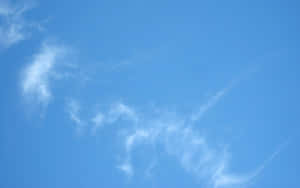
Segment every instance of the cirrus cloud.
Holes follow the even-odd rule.
[[[66,48],[62,46],[52,44],[45,42],[39,52],[34,55],[30,63],[26,66],[22,72],[22,77],[21,84],[23,96],[32,101],[32,100],[36,101],[40,104],[47,105],[52,97],[52,94],[50,84],[53,77],[50,75],[55,73],[55,67],[59,61],[63,58],[66,53]]]

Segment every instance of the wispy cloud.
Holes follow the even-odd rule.
[[[124,146],[126,154],[124,163],[119,166],[130,166],[131,176],[134,171],[133,163],[132,162],[133,148],[143,145],[158,145],[164,148],[165,152],[171,156],[176,158],[179,164],[188,172],[205,181],[216,188],[243,183],[246,178],[243,176],[235,176],[230,173],[229,172],[227,167],[229,162],[228,157],[228,153],[225,148],[214,147],[207,143],[207,139],[185,121],[185,117],[175,114],[170,117],[170,115],[147,119],[125,136],[124,141]]]
[[[0,47],[8,48],[9,47],[23,40],[24,40],[30,36],[30,30],[35,27],[40,28],[40,25],[36,23],[27,22],[24,18],[24,14],[33,8],[33,4],[23,3],[25,4],[18,4],[14,5],[9,1],[4,0],[0,2],[0,19],[4,20],[3,21],[1,26],[0,24]]]
[[[250,176],[248,175],[239,176],[224,174],[218,174],[218,175],[215,179],[214,177],[213,186],[215,188],[227,188],[240,187],[245,185],[245,183],[249,181]]]
[[[127,135],[125,139],[125,149],[126,153],[125,160],[117,167],[121,170],[129,177],[133,176],[134,172],[134,169],[132,165],[132,149],[136,146],[143,143],[148,143],[151,135],[152,130],[141,129],[137,129],[132,133]],[[130,167],[130,171],[124,169],[124,167]],[[123,168],[119,168],[122,167],[123,167]]]
[[[76,124],[80,125],[82,124],[82,120],[80,119],[78,114],[79,114],[80,109],[80,105],[79,105],[78,101],[77,101],[73,99],[68,103],[68,110],[70,117],[70,119],[76,123]]]
[[[106,125],[118,124],[120,122],[125,120],[130,122],[135,126],[123,127],[123,144],[125,155],[122,162],[116,167],[123,172],[129,177],[135,176],[135,164],[136,158],[133,160],[135,153],[137,147],[141,146],[145,147],[154,145],[160,147],[168,155],[176,159],[179,165],[187,172],[198,178],[205,185],[216,188],[223,188],[243,186],[264,169],[265,164],[260,167],[255,173],[233,173],[230,168],[231,164],[230,158],[231,154],[227,149],[226,144],[217,145],[208,142],[208,138],[200,132],[194,125],[196,121],[202,118],[208,110],[214,107],[219,101],[237,82],[233,81],[226,87],[220,90],[203,104],[196,113],[182,115],[174,112],[159,110],[161,114],[139,114],[135,108],[120,102],[114,103],[106,110],[97,111],[90,119],[83,119],[80,113],[80,105],[78,101],[74,100],[70,100],[67,105],[68,113],[70,120],[74,122],[77,129],[86,128],[91,128],[94,134],[97,129]],[[48,78],[40,75],[47,75],[53,67],[54,63],[43,63],[44,70],[39,73],[35,73],[32,80],[40,80],[38,81],[28,81],[33,87],[35,92],[40,94],[42,98],[48,100],[50,91],[48,85]],[[152,167],[151,163],[145,171],[146,174]],[[156,152],[152,151],[153,158],[156,158]],[[47,57],[52,55],[45,53]],[[92,122],[92,126],[87,125]],[[48,62],[54,62],[53,60]]]
[[[53,73],[55,65],[58,63],[59,59],[65,55],[66,50],[64,47],[47,43],[44,43],[42,47],[38,53],[33,56],[32,60],[28,66],[22,71],[22,77],[21,83],[23,96],[33,101],[37,101],[38,103],[43,105],[47,105],[52,96],[51,90],[50,89],[51,73]]]
[[[229,86],[219,91],[213,96],[202,106],[198,112],[190,115],[181,115],[174,112],[159,110],[161,115],[153,114],[138,114],[134,108],[123,103],[113,103],[108,110],[99,111],[87,122],[93,122],[93,129],[94,133],[98,128],[109,124],[114,124],[120,121],[125,120],[132,122],[135,126],[125,127],[124,146],[125,155],[123,160],[117,167],[129,177],[135,176],[134,160],[133,160],[135,148],[141,146],[151,146],[156,145],[162,148],[170,156],[175,157],[184,170],[202,180],[211,187],[218,188],[241,185],[248,181],[249,175],[231,173],[230,168],[230,154],[225,145],[219,146],[209,143],[207,138],[199,132],[193,124],[205,114],[207,110],[213,107],[231,88],[233,84],[230,84]],[[84,121],[79,116],[79,105],[73,101],[70,105],[69,115],[71,120],[78,125],[82,125]],[[152,152],[155,156],[155,151]],[[149,172],[149,169],[144,170]]]
[[[255,182],[253,182],[265,169],[281,152],[290,144],[290,139],[287,139],[287,140],[280,144],[276,149],[270,156],[270,157],[265,160],[255,171],[255,172],[251,174],[250,178],[248,180],[248,185],[250,185]]]
[[[96,130],[100,127],[104,125],[105,121],[105,117],[103,113],[99,112],[91,119],[91,120],[94,125],[94,127],[92,131],[93,134],[95,134]]]
[[[215,105],[216,105],[219,100],[228,92],[231,87],[227,87],[219,91],[214,95],[210,97],[206,103],[200,106],[199,110],[191,115],[190,119],[192,120],[190,121],[196,121],[202,118],[203,115],[211,108]]]
[[[92,117],[90,121],[92,122],[94,126],[92,131],[94,135],[96,131],[96,130],[102,126],[106,125],[107,124],[112,124],[122,119],[130,121],[134,123],[138,122],[139,119],[137,114],[135,110],[131,109],[133,108],[121,102],[119,102],[111,105],[110,109],[104,112],[98,111],[94,117]]]
[[[278,148],[272,153],[270,157],[266,160],[252,172],[247,174],[241,175],[236,175],[230,174],[232,175],[224,174],[217,172],[217,178],[215,178],[214,183],[214,187],[217,188],[227,188],[227,187],[231,188],[235,186],[251,187],[251,185],[253,185],[255,179],[263,172],[267,165],[269,165],[285,148],[289,143],[290,141],[289,139],[278,146]]]
[[[125,146],[127,152],[131,152],[132,148],[134,145],[135,144],[140,142],[146,139],[147,140],[149,138],[150,134],[151,131],[149,131],[141,129],[142,130],[135,130],[135,132],[133,134],[129,135],[126,137]]]
[[[123,172],[129,177],[132,177],[134,174],[131,164],[128,162],[126,162],[124,163],[119,166],[118,165],[118,169],[119,169]]]
[[[167,112],[157,117],[149,116],[148,118],[144,118],[136,127],[131,129],[124,137],[125,161],[119,166],[130,167],[130,174],[123,169],[122,170],[129,176],[133,176],[135,169],[135,164],[133,158],[135,152],[134,148],[146,148],[144,147],[155,145],[162,148],[167,154],[176,159],[185,171],[200,179],[204,186],[218,188],[222,188],[245,187],[257,176],[262,172],[266,165],[272,161],[282,150],[285,147],[286,143],[281,145],[271,156],[271,157],[255,170],[246,173],[234,172],[231,171],[231,154],[225,144],[218,145],[209,143],[207,137],[199,132],[187,118],[176,113],[169,113]],[[154,150],[151,155],[156,158]]]
[[[80,112],[81,108],[80,104],[77,100],[73,99],[70,99],[67,103],[67,107],[66,109],[68,114],[71,121],[75,123],[76,126],[75,127],[78,133],[82,133],[81,132],[86,123],[80,116]]]
[[[119,119],[122,118],[136,122],[138,121],[138,117],[135,111],[130,107],[129,106],[122,103],[115,103],[117,104],[113,104],[108,114],[108,122],[114,122]]]
[[[250,67],[245,71],[240,74],[237,78],[232,80],[226,87],[218,91],[213,95],[203,104],[199,107],[199,110],[191,114],[190,118],[191,122],[200,120],[207,111],[214,107],[226,94],[243,80],[244,80],[254,73],[258,71],[259,68],[257,67]]]
[[[201,119],[209,109],[213,108],[226,93],[237,83],[232,81],[229,86],[222,89],[210,98],[201,106],[197,112],[187,115],[183,115],[167,111],[159,115],[149,114],[140,114],[132,107],[123,103],[114,103],[106,110],[102,111],[98,111],[88,119],[81,118],[81,107],[79,102],[73,99],[69,100],[67,104],[67,110],[70,120],[75,123],[76,129],[80,130],[90,122],[92,124],[91,128],[94,133],[99,128],[106,125],[118,123],[120,121],[128,121],[136,126],[125,127],[126,132],[123,138],[123,145],[125,154],[124,160],[116,167],[130,177],[134,176],[135,172],[134,149],[139,146],[156,145],[162,148],[166,154],[176,159],[179,165],[187,172],[202,180],[202,182],[210,187],[219,188],[235,187],[244,185],[263,171],[267,163],[270,163],[276,155],[280,153],[282,149],[278,149],[271,157],[271,158],[262,165],[253,173],[241,174],[243,173],[232,173],[230,169],[230,153],[225,146],[221,146],[214,144],[208,142],[208,138],[202,134],[193,125],[197,120]],[[33,60],[29,66],[24,70],[24,78],[22,82],[23,95],[33,98],[37,98],[40,103],[47,104],[52,96],[50,86],[50,76],[53,71],[59,57],[63,56],[65,49],[54,45],[45,44],[40,52],[34,56]],[[152,169],[155,164],[149,164],[146,173]],[[156,155],[154,150],[153,155]]]
[[[75,127],[81,127],[82,129],[84,124],[86,130],[91,132],[92,135],[95,135],[98,129],[104,126],[109,125],[116,123],[120,121],[127,121],[132,123],[135,124],[137,123],[139,119],[137,114],[135,110],[131,107],[125,104],[120,102],[114,103],[107,109],[102,111],[98,110],[94,115],[89,118],[84,118],[80,117],[79,113],[80,111],[80,105],[78,101],[73,99],[69,100],[67,100],[67,112],[71,120],[78,126]]]

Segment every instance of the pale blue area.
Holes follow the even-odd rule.
[[[242,173],[251,172],[264,163],[281,144],[289,140],[289,144],[272,160],[255,180],[251,187],[270,187],[274,188],[299,187],[300,162],[299,139],[299,123],[300,37],[299,14],[300,2],[291,0],[239,1],[143,1],[139,0],[109,1],[87,1],[53,0],[39,2],[37,7],[25,15],[30,20],[49,20],[44,23],[45,31],[35,33],[28,39],[0,52],[1,75],[0,110],[0,188],[41,188],[132,187],[202,187],[196,177],[184,171],[173,158],[161,152],[157,157],[157,166],[150,178],[145,178],[143,174],[139,174],[129,179],[115,167],[122,153],[120,147],[121,140],[117,137],[117,127],[131,126],[126,122],[122,122],[118,125],[99,130],[95,136],[87,135],[77,136],[66,113],[65,104],[69,97],[78,99],[82,104],[82,114],[85,118],[97,111],[97,105],[102,107],[119,100],[145,111],[151,111],[152,105],[186,114],[197,110],[207,99],[236,79],[241,79],[213,108],[209,109],[197,124],[199,131],[205,130],[205,134],[212,143],[229,144],[232,157],[230,165],[233,172]],[[80,66],[79,70],[93,78],[90,82],[80,82],[80,78],[53,83],[52,89],[55,96],[45,111],[36,105],[30,105],[24,102],[20,90],[20,72],[34,53],[38,52],[42,42],[50,38],[73,49],[76,57],[70,58]],[[124,61],[129,63],[118,64]]]

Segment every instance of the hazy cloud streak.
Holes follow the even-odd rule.
[[[0,47],[8,48],[9,47],[29,37],[31,32],[30,31],[31,29],[36,27],[40,28],[39,24],[27,22],[24,18],[24,14],[28,11],[33,8],[32,4],[13,5],[9,2],[11,1],[5,1],[5,0],[0,2],[0,19],[4,20],[3,21],[1,26],[0,24]]]
[[[55,45],[51,45],[45,42],[42,47],[38,53],[33,56],[32,60],[28,66],[22,71],[22,79],[21,83],[23,96],[33,101],[37,100],[39,104],[47,105],[52,96],[50,88],[51,73],[55,72],[54,71],[54,67],[58,62],[58,60],[64,56],[66,49],[60,46]]]

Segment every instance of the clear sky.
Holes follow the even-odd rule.
[[[293,188],[300,187],[299,178],[300,171],[299,128],[300,32],[300,1],[284,0],[219,1],[215,0],[206,1],[132,0],[73,1],[69,0],[33,1],[20,1],[0,0],[0,88],[0,188],[84,188],[107,187],[154,188],[159,187],[188,188]]]

